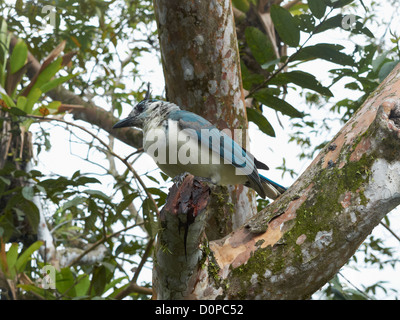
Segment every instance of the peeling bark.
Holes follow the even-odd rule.
[[[191,175],[187,175],[178,188],[175,184],[170,190],[167,202],[161,211],[159,219],[161,224],[161,228],[158,234],[158,240],[155,248],[153,280],[153,291],[155,296],[159,299],[180,299],[187,298],[195,280],[196,282],[196,273],[192,271],[197,267],[202,255],[199,245],[199,241],[206,238],[204,232],[210,212],[208,205],[209,203],[211,190],[207,185]]]

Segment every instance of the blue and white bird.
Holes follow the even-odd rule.
[[[198,177],[209,179],[213,183],[219,185],[232,185],[241,184],[252,188],[263,198],[267,197],[273,199],[279,197],[286,189],[280,185],[259,174],[257,169],[269,170],[268,166],[259,161],[226,134],[218,129],[203,117],[181,109],[176,105],[169,102],[151,99],[146,99],[138,103],[126,118],[116,123],[112,128],[135,127],[142,129],[144,138],[143,145],[144,150],[155,160],[160,169],[172,178],[176,177],[186,172]],[[185,133],[182,139],[181,132]]]

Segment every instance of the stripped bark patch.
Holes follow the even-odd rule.
[[[371,148],[371,143],[370,138],[363,138],[357,145],[354,151],[350,156],[350,161],[359,161],[364,154]]]

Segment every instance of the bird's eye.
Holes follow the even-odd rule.
[[[144,104],[140,103],[137,105],[137,111],[141,113],[142,111],[143,113],[144,108]]]

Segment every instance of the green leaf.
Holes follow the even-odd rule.
[[[153,237],[156,235],[158,228],[158,224],[155,215],[155,210],[153,202],[148,198],[146,198],[143,202],[142,207],[144,223],[144,226],[146,230],[151,237]]]
[[[74,277],[72,271],[68,268],[63,268],[60,270],[61,271],[56,273],[56,287],[58,291],[62,294],[66,293],[69,297],[70,296],[75,297],[76,295],[75,289],[74,286]],[[66,292],[68,290],[67,294]]]
[[[38,101],[42,94],[42,91],[38,88],[33,88],[29,93],[27,97],[27,102],[26,100],[24,111],[29,114],[32,113],[33,108],[34,104]]]
[[[4,100],[6,104],[9,108],[13,107],[17,107],[16,106],[14,102],[6,93],[0,92],[1,95],[3,100]]]
[[[22,95],[30,97],[29,96],[30,93],[31,95],[32,90],[41,88],[43,86],[49,82],[62,67],[62,57],[60,57],[55,60],[47,65],[47,66],[43,68],[43,64],[42,66],[43,70],[41,70],[38,76],[33,79],[23,92]]]
[[[16,265],[18,272],[23,272],[27,263],[31,258],[32,254],[40,248],[43,244],[43,242],[41,241],[36,241],[23,252],[22,253],[18,258],[15,265]]]
[[[80,170],[78,170],[74,172],[71,178],[71,180],[75,180],[77,178],[81,176]]]
[[[348,19],[348,16],[343,14],[339,14],[335,16],[328,19],[324,21],[315,28],[315,34],[319,33],[335,28],[339,28],[344,29],[342,28],[347,26],[342,24],[344,23],[342,22],[346,21],[345,19]],[[375,38],[372,32],[366,27],[365,28],[365,24],[357,20],[361,20],[363,19],[359,16],[354,16],[355,20],[355,23],[348,26],[349,27],[351,27],[351,33],[356,34],[364,34],[371,38]],[[348,22],[346,23],[350,23],[351,22],[347,20]]]
[[[45,93],[53,89],[60,85],[77,76],[78,74],[77,72],[76,74],[72,74],[65,76],[59,77],[43,84],[40,88],[44,94]]]
[[[82,274],[77,277],[75,286],[74,286],[76,293],[76,297],[81,297],[86,295],[90,286],[90,282],[89,278],[87,274]]]
[[[28,50],[27,46],[24,41],[23,41],[19,39],[16,44],[12,52],[10,59],[10,70],[13,75],[15,73],[19,70],[24,66],[27,60]]]
[[[362,23],[360,21],[356,21],[355,26],[355,27],[351,29],[351,32],[355,34],[363,34],[371,38],[375,38],[374,34]]]
[[[77,185],[85,185],[91,183],[99,183],[101,182],[97,179],[92,177],[82,176],[80,177],[75,181]]]
[[[241,68],[242,80],[244,89],[249,90],[251,89],[253,85],[261,84],[265,79],[263,75],[259,74],[251,73],[246,66],[242,60],[241,61]]]
[[[128,278],[127,276],[123,276],[118,278],[117,278],[113,280],[109,283],[107,283],[105,287],[104,292],[106,292],[111,289],[115,287],[116,285],[124,280],[127,280]],[[113,297],[113,294],[111,294],[107,297],[109,298]]]
[[[81,204],[85,202],[86,200],[86,198],[81,196],[77,196],[71,200],[65,202],[62,207],[61,210],[63,212],[68,209],[72,207],[76,207]]]
[[[385,51],[381,54],[375,59],[373,60],[371,64],[372,64],[373,72],[377,72],[384,63],[388,54],[392,51],[390,50],[386,50],[388,51]]]
[[[62,67],[61,65],[62,61],[62,57],[59,57],[54,61],[47,66],[44,70],[42,70],[38,77],[34,86],[34,88],[37,87],[41,88],[44,85],[49,82]]]
[[[95,224],[96,220],[100,213],[99,207],[98,207],[96,202],[91,199],[88,199],[88,210],[90,213],[90,214],[85,220],[84,230],[87,232],[90,230],[90,231],[94,231],[95,229]]]
[[[262,65],[266,63],[271,60],[274,60],[276,57],[273,47],[269,39],[262,31],[257,28],[253,27],[247,27],[245,30],[245,35],[246,41],[254,57],[259,64]]]
[[[50,290],[42,288],[40,288],[35,284],[18,284],[17,287],[22,289],[28,292],[32,292],[36,294],[37,296],[42,297],[46,300],[55,300],[57,299],[52,293]]]
[[[289,58],[290,61],[301,60],[311,60],[319,58],[327,61],[341,65],[347,65],[354,66],[355,63],[352,57],[340,52],[344,47],[340,45],[331,44],[327,43],[318,44],[311,46],[305,47],[300,50]]]
[[[397,65],[399,62],[399,60],[395,61],[392,61],[384,63],[380,70],[378,76],[380,81],[382,82],[393,70]]]
[[[344,15],[342,14],[337,14],[337,15],[325,20],[318,25],[316,27],[314,33],[315,31],[315,34],[319,33],[335,28],[341,28],[342,26],[342,22],[344,18]]]
[[[283,114],[293,118],[301,118],[305,115],[303,113],[297,110],[291,105],[285,101],[274,96],[270,94],[270,89],[266,88],[265,88],[258,91],[253,94],[254,98],[263,104],[277,111],[279,111]]]
[[[300,31],[296,21],[290,13],[290,12],[283,8],[277,5],[272,5],[271,10],[271,18],[278,33],[281,38],[284,42],[290,46],[295,47],[299,46],[300,36]]]
[[[319,0],[308,0],[308,4],[310,9],[312,13],[316,18],[320,19],[324,16],[326,9],[326,5],[323,1]]]
[[[289,83],[293,83],[303,88],[306,88],[317,92],[321,94],[329,97],[333,96],[332,92],[327,88],[325,87],[316,79],[314,75],[301,71],[294,71],[278,74],[275,78],[271,79],[270,84],[284,85]]]
[[[271,60],[266,63],[262,65],[261,64],[261,68],[265,70],[266,69],[270,69],[271,66],[274,66],[278,64],[281,60],[282,59],[273,59],[275,60]],[[273,67],[271,71],[274,69]]]
[[[5,184],[9,186],[11,183],[11,181],[9,179],[2,176],[0,176],[0,180]]]
[[[31,186],[26,186],[22,188],[22,192],[21,192],[23,197],[28,200],[31,201],[33,199],[34,195],[34,188]]]
[[[166,203],[167,193],[157,188],[147,188],[147,191],[152,194],[155,195],[159,196],[158,200],[157,198],[156,200],[157,204],[159,207]]]
[[[22,210],[25,214],[33,231],[36,232],[37,230],[40,219],[40,213],[38,208],[37,207],[33,202],[29,200],[26,200],[19,204],[18,203],[18,208]]]
[[[275,137],[275,133],[273,128],[271,124],[269,122],[262,114],[262,113],[257,111],[257,110],[250,108],[246,108],[248,121],[250,121],[257,125],[260,130],[264,133],[272,137]]]
[[[96,296],[100,296],[103,294],[105,287],[107,283],[107,277],[106,268],[102,265],[103,266],[96,267],[94,268],[93,275],[91,283],[91,286],[94,291],[94,295]]]
[[[250,6],[249,2],[246,0],[232,0],[232,2],[233,6],[243,12],[247,12],[249,10]]]
[[[24,96],[20,96],[17,98],[17,102],[16,107],[21,110],[25,110],[25,106],[27,101],[27,98]]]
[[[116,213],[118,214],[122,213],[122,211],[126,209],[133,201],[137,196],[138,198],[138,193],[135,192],[128,195],[124,196],[124,198],[122,202],[118,204],[117,208],[116,209]]]
[[[160,170],[160,174],[163,180],[166,181],[170,178],[169,176],[165,174],[161,171]]]
[[[26,111],[25,113],[24,111],[20,109],[15,107],[11,107],[8,111],[10,113],[16,116],[24,116],[26,115]]]
[[[102,191],[96,190],[85,190],[84,192],[93,197],[95,197],[102,200],[107,203],[111,202],[110,201],[110,198],[104,193]]]
[[[53,101],[48,104],[49,105],[44,105],[44,104],[37,107],[32,111],[32,114],[35,115],[44,116],[50,113],[50,110],[55,111],[60,107],[61,103],[60,101]],[[45,114],[47,113],[43,113],[47,111],[49,113]],[[43,111],[44,110],[46,111]]]
[[[18,256],[18,250],[19,246],[17,243],[13,243],[9,249],[6,256],[7,258],[7,262],[8,270],[10,274],[10,277],[13,278],[15,277],[15,271],[14,267],[16,263]]]
[[[7,24],[5,20],[6,19],[2,19],[0,29],[0,83],[1,85],[4,89],[6,80],[7,73],[6,69],[7,65],[8,54],[10,41],[11,39],[11,33],[8,33],[7,28]]]
[[[310,14],[299,14],[301,15],[294,16],[294,18],[300,30],[308,33],[313,32],[314,32],[315,28],[315,18]]]
[[[0,48],[0,55],[1,59],[0,61],[2,69],[2,71],[4,71],[6,66],[7,57],[9,46],[8,31],[7,23],[6,23],[5,19],[2,19],[0,27],[0,41],[1,45]]]
[[[52,110],[58,110],[59,106],[60,108],[61,102],[59,101],[54,101],[50,102],[47,106],[46,105],[47,109]]]

